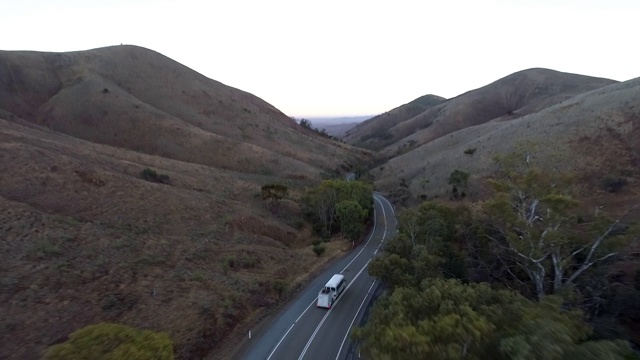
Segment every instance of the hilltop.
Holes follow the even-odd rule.
[[[376,178],[376,187],[392,195],[399,202],[416,202],[420,199],[447,198],[451,187],[447,183],[449,176],[456,168],[471,174],[471,185],[470,194],[476,197],[481,195],[483,178],[492,174],[495,169],[494,156],[518,152],[527,155],[531,161],[551,171],[560,169],[575,173],[579,182],[584,184],[592,193],[602,189],[602,183],[608,177],[622,177],[628,180],[630,188],[637,188],[640,145],[640,78],[620,83],[616,83],[566,99],[555,104],[514,119],[503,117],[498,121],[492,121],[462,128],[431,140],[389,160],[372,171]]]
[[[6,110],[9,120],[16,117],[47,128],[93,142],[115,146],[162,157],[245,172],[261,174],[273,173],[286,177],[316,177],[323,171],[334,169],[346,163],[353,163],[366,154],[362,151],[332,142],[296,125],[295,121],[258,97],[208,78],[154,51],[140,47],[124,45],[70,53],[16,52],[0,51],[0,109]]]
[[[388,141],[391,137],[389,130],[395,126],[416,116],[435,106],[440,104],[446,101],[446,99],[435,95],[425,95],[405,104],[400,106],[382,114],[367,120],[348,130],[344,136],[344,140],[348,143],[361,147],[379,150],[380,144]]]
[[[502,121],[514,119],[533,113],[582,93],[616,83],[612,80],[592,77],[539,68],[535,68],[514,73],[478,89],[472,90],[451,99],[433,102],[421,112],[404,117],[395,122],[387,122],[378,126],[378,131],[367,134],[361,133],[359,128],[354,128],[346,139],[349,144],[361,144],[364,139],[367,148],[379,150],[387,157],[395,156],[458,130],[492,121]],[[383,118],[370,120],[369,127],[374,127],[376,122],[383,123]],[[412,103],[393,110],[397,113]]]

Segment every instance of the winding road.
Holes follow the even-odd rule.
[[[375,279],[368,274],[367,269],[369,262],[378,252],[383,243],[395,235],[396,227],[395,212],[389,201],[379,194],[374,192],[374,223],[371,232],[363,243],[348,255],[342,258],[317,277],[288,304],[266,329],[252,339],[246,352],[242,355],[241,359],[254,360],[262,359],[273,360],[310,360],[345,359],[351,343],[350,334],[352,328],[360,322],[365,308],[370,300],[376,285]],[[332,276],[338,273],[344,274],[348,284],[346,289],[329,310],[316,307],[316,300],[319,291]]]

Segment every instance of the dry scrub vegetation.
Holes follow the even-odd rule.
[[[371,153],[329,140],[300,129],[292,119],[258,97],[208,78],[154,51],[134,46],[115,46],[86,51],[66,53],[18,52],[0,51],[0,108],[6,111],[9,120],[19,118],[78,138],[168,158],[243,172],[290,177],[317,177],[323,169],[335,169],[346,162],[352,164],[366,157],[371,157]]]
[[[607,177],[624,177],[628,185],[626,189],[637,189],[640,146],[640,79],[635,79],[582,94],[532,114],[508,121],[492,122],[466,128],[441,137],[391,160],[371,171],[376,177],[376,187],[390,194],[396,201],[412,203],[425,199],[449,198],[451,187],[447,182],[450,174],[457,169],[471,174],[468,193],[476,199],[483,195],[483,178],[492,174],[495,169],[494,157],[501,154],[522,153],[524,162],[528,159],[549,171],[559,170],[575,174],[576,181],[585,185],[585,193],[592,193],[596,190],[606,192],[602,185]]]
[[[310,226],[305,224],[298,200],[303,191],[325,176],[376,161],[375,153],[330,140],[300,126],[268,103],[252,95],[207,78],[153,51],[128,45],[72,53],[0,52],[0,238],[0,358],[35,359],[50,345],[64,341],[69,334],[86,325],[107,321],[168,333],[174,342],[177,358],[229,357],[230,342],[287,297],[326,261],[341,255],[348,248],[348,242],[330,241],[320,261],[312,251]],[[612,81],[586,77],[569,81],[565,74],[536,69],[508,77],[491,85],[450,100],[429,96],[393,110],[352,130],[350,141],[398,156],[368,172],[376,179],[376,187],[401,205],[450,196],[449,175],[456,169],[470,174],[467,200],[481,198],[485,191],[482,179],[492,173],[494,155],[520,151],[551,171],[558,168],[575,173],[593,207],[603,205],[597,194],[616,192],[607,200],[609,205],[637,203],[639,196],[640,79],[612,85]],[[261,186],[278,183],[287,186],[290,196],[274,204],[261,199]]]
[[[421,98],[416,101],[426,98],[427,102],[422,111],[416,114],[406,109],[416,107],[412,102],[371,120],[351,130],[347,142],[355,144],[362,144],[372,149],[379,150],[388,157],[396,156],[458,130],[493,121],[507,121],[533,113],[582,93],[616,83],[613,80],[591,77],[539,68],[535,68],[514,73],[478,89],[472,90],[448,100],[431,96]],[[375,131],[378,123],[388,123],[388,115],[397,114],[393,123]]]
[[[168,332],[176,345],[178,358],[197,358],[216,350],[233,329],[242,330],[244,324],[256,319],[305,279],[299,275],[313,271],[320,263],[311,250],[309,229],[301,228],[302,216],[296,203],[286,199],[274,209],[260,198],[260,185],[282,179],[234,172],[152,156],[90,143],[42,129],[30,128],[0,119],[0,221],[3,240],[0,244],[0,300],[3,304],[0,310],[0,357],[21,359],[38,358],[42,350],[83,326],[101,321],[113,321],[138,327]],[[170,185],[142,180],[140,173],[147,167],[169,177]],[[344,250],[339,243],[331,243],[322,259],[327,260]],[[295,196],[309,181],[285,180]]]
[[[224,353],[234,332],[243,332],[289,295],[318,267],[347,250],[347,242],[330,242],[320,259],[312,251],[310,227],[305,224],[298,199],[304,189],[372,158],[372,153],[327,139],[301,127],[274,107],[252,95],[207,78],[153,51],[129,45],[72,53],[0,52],[0,265],[0,359],[37,359],[49,345],[64,341],[69,334],[89,324],[107,321],[169,333],[178,358],[189,359]],[[282,184],[289,188],[289,197],[273,205],[261,199],[261,187],[266,184]]]

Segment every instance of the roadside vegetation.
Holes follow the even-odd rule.
[[[315,232],[323,241],[328,241],[335,233],[341,233],[349,240],[355,241],[362,235],[367,221],[373,214],[373,199],[371,195],[373,191],[373,185],[360,181],[334,180],[324,180],[319,186],[312,188],[306,192],[302,199],[305,215]]]
[[[144,330],[140,330],[119,324],[109,323],[101,323],[87,326],[71,334],[68,340],[63,343],[53,346],[47,351],[44,357],[47,360],[82,360],[86,359],[107,360],[125,359],[146,360],[174,360],[173,343],[167,334]]]
[[[369,272],[386,284],[388,294],[375,304],[369,322],[354,331],[354,337],[361,342],[363,351],[372,359],[413,358],[458,359],[637,359],[630,344],[635,340],[635,324],[640,323],[640,266],[627,258],[625,252],[640,235],[637,218],[632,215],[638,207],[632,205],[615,215],[587,206],[580,201],[571,176],[560,173],[544,173],[530,164],[518,164],[519,155],[498,158],[500,172],[489,182],[493,189],[492,197],[474,204],[426,201],[416,208],[404,209],[399,215],[398,236],[387,244],[384,253],[371,262]]]

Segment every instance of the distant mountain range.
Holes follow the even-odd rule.
[[[343,137],[347,131],[361,122],[374,117],[373,115],[366,115],[362,116],[338,117],[310,117],[306,119],[311,121],[313,128],[324,129],[330,135],[339,138]]]

